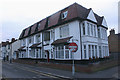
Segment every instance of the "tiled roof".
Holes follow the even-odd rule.
[[[2,47],[3,47],[9,44],[8,40],[7,42],[2,42],[1,45],[2,43]]]
[[[26,37],[28,35],[30,28],[31,27],[29,27],[25,29],[25,32],[23,37]]]
[[[50,27],[54,25],[58,24],[59,19],[61,11],[60,13],[60,11],[56,13],[49,17],[48,21],[49,20],[48,28],[49,27]]]
[[[86,20],[89,13],[91,9],[92,8],[88,9],[76,3],[73,4],[61,10],[46,18],[41,20],[42,21],[40,21],[35,24],[31,26],[33,27],[29,27],[25,29],[24,29],[19,38],[20,39],[22,39],[23,38],[31,35],[45,29],[45,28],[49,28],[56,25],[60,24],[64,24],[64,23],[74,19],[78,19],[78,18],[82,20]],[[101,17],[94,13],[95,17],[97,21],[97,24],[100,25],[102,24],[103,17]],[[68,11],[67,17],[65,19],[61,19],[61,14],[66,11],[67,11]],[[40,27],[38,27],[38,25],[40,22]],[[49,24],[48,22],[49,20]],[[31,31],[29,31],[30,29]],[[30,32],[30,34],[28,33]]]
[[[97,24],[100,25],[102,24],[103,17],[101,17],[94,13],[95,16],[97,21]]]
[[[30,34],[36,33],[35,32],[37,25],[37,23],[31,26],[31,30]]]
[[[37,31],[40,31],[44,29],[46,24],[47,18],[44,19],[37,23],[40,24],[40,27],[38,27]]]

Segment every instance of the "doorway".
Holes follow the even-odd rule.
[[[45,51],[47,56],[46,55],[47,58],[47,62],[49,62],[49,51],[47,50]]]

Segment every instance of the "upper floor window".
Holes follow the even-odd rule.
[[[51,39],[55,38],[54,37],[54,30],[51,30]]]
[[[82,24],[83,28],[83,35],[85,35],[85,24],[84,23]]]
[[[37,35],[36,36],[36,42],[40,42],[40,34],[39,34]]]
[[[94,34],[96,38],[96,26],[94,24]]]
[[[87,23],[87,27],[88,35],[90,35],[90,32],[89,23]]]
[[[38,24],[38,28],[39,28],[41,24],[39,22]]]
[[[44,34],[44,41],[49,41],[50,39],[50,31],[46,31]]]
[[[68,11],[66,11],[61,14],[61,18],[64,19],[67,17]]]
[[[22,44],[23,42],[23,46],[24,46],[26,42],[24,38]]]
[[[107,39],[107,32],[105,28],[105,39]]]
[[[66,25],[62,27],[60,27],[60,36],[61,38],[66,37],[70,36],[69,35],[69,27],[70,26]]]
[[[100,29],[98,27],[98,38],[100,38]]]
[[[31,43],[31,36],[29,39],[29,43]]]
[[[92,24],[90,24],[91,26],[91,34],[93,37],[93,28]]]

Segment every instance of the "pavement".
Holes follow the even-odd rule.
[[[73,79],[72,73],[71,71],[61,70],[49,68],[41,67],[42,66],[31,65],[25,64],[15,63],[3,62],[2,65],[2,72],[3,78],[18,78],[33,79],[58,79],[62,80],[65,79]],[[79,79],[81,78],[84,79],[82,78],[86,79],[90,78],[97,79],[95,78],[110,79],[115,79],[117,80],[119,78],[120,80],[120,77],[118,77],[118,71],[120,71],[117,65],[116,67],[115,67],[101,71],[96,72],[92,73],[74,72],[76,73],[75,74],[74,78]]]

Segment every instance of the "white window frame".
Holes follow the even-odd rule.
[[[36,36],[36,41],[37,43],[41,42],[41,36],[42,35],[38,34]]]
[[[102,50],[100,45],[99,48],[99,57],[102,58]]]
[[[94,25],[90,24],[91,28],[91,36],[93,36],[93,26]]]
[[[85,28],[86,29],[85,27],[85,23],[82,23],[83,33],[83,35],[87,35],[85,34],[86,32]]]
[[[86,47],[88,46],[84,45],[83,44],[84,50],[84,59],[88,58],[87,57],[87,52]]]
[[[91,45],[88,45],[88,46],[89,58],[91,58]]]
[[[91,24],[87,23],[87,28],[88,26],[87,30],[89,36],[90,34],[90,25]]]
[[[100,33],[100,28],[98,26],[98,38],[101,38]]]
[[[61,14],[61,18],[64,19],[67,17],[68,11],[66,11]]]
[[[67,25],[69,24],[65,25],[59,28],[60,32],[60,38],[64,38],[69,36],[69,25]]]

